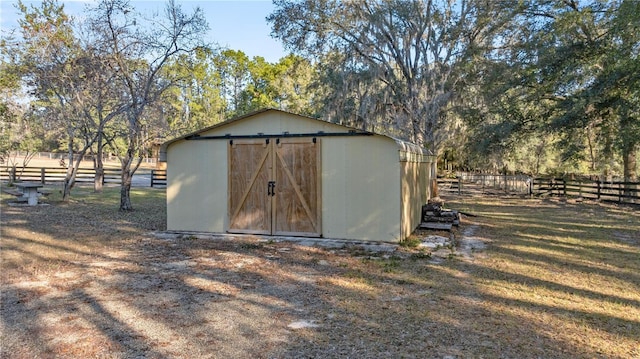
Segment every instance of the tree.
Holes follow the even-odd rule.
[[[388,0],[376,2],[362,1],[345,2],[326,0],[308,0],[300,2],[275,0],[276,11],[267,18],[273,24],[273,34],[284,42],[290,49],[314,59],[320,59],[324,67],[324,89],[327,100],[324,111],[332,121],[355,123],[377,128],[391,134],[403,137],[425,146],[437,153],[447,135],[443,133],[447,107],[455,96],[456,88],[462,74],[459,70],[478,45],[490,35],[487,8],[481,7],[482,1],[411,1]]]
[[[617,130],[615,144],[623,157],[623,177],[626,182],[637,180],[638,175],[637,170],[638,159],[637,154],[640,144],[640,2],[626,0],[619,3],[618,7],[612,12],[610,26],[605,37],[598,45],[603,47],[601,55],[602,59],[599,63],[603,65],[596,74],[594,80],[581,95],[593,101],[595,110],[603,117],[611,117]]]
[[[269,107],[272,108],[278,107],[277,98],[279,89],[274,86],[278,75],[276,66],[268,62],[262,57],[254,57],[248,64],[248,70],[249,74],[247,84],[242,95],[244,102],[246,102],[244,112],[250,112],[257,109]]]
[[[313,82],[317,80],[317,68],[308,60],[296,55],[290,54],[280,59],[273,67],[274,74],[271,86],[275,101],[278,108],[295,113],[313,115],[317,110],[317,94],[313,87]]]
[[[232,116],[244,113],[248,111],[249,105],[246,98],[243,98],[243,93],[249,79],[249,59],[245,52],[227,49],[222,51],[214,57],[213,61],[215,70],[220,81],[219,87],[223,96],[226,100],[228,105],[227,116]]]
[[[476,128],[484,131],[477,134],[502,133],[487,143],[515,150],[516,146],[505,144],[505,139],[514,145],[552,135],[560,156],[557,168],[580,170],[580,164],[588,160],[591,171],[599,170],[606,175],[610,174],[617,158],[622,158],[624,178],[629,180],[637,177],[635,168],[637,160],[635,155],[640,137],[638,111],[638,47],[640,43],[640,4],[636,1],[615,1],[531,0],[520,3],[514,10],[511,26],[501,33],[501,44],[483,58],[484,62],[479,65],[483,74],[500,73],[499,77],[487,75],[480,79],[482,99],[475,107],[478,112]]]
[[[24,169],[42,146],[43,131],[41,126],[34,119],[30,112],[18,104],[2,96],[3,100],[0,103],[0,162],[6,165],[9,169],[9,179],[8,184],[11,185],[21,176],[17,171],[18,166]],[[22,161],[17,160],[21,154]]]
[[[194,54],[184,54],[173,60],[163,70],[162,77],[177,79],[176,86],[170,88],[163,94],[163,98],[160,102],[162,107],[160,112],[162,117],[166,118],[167,126],[167,135],[179,136],[222,121],[226,113],[226,101],[222,96],[221,81],[213,64],[214,53],[209,49],[198,49]]]
[[[282,58],[275,64],[267,62],[261,57],[255,57],[248,63],[249,77],[247,84],[241,95],[244,113],[267,107],[280,109],[301,114],[312,114],[313,93],[311,87],[311,81],[315,76],[314,69],[310,62],[298,56],[292,54]]]
[[[113,137],[112,123],[125,112],[126,108],[121,101],[121,94],[115,84],[116,72],[112,70],[115,61],[110,57],[98,55],[89,41],[85,46],[81,55],[74,63],[79,78],[78,85],[75,90],[77,104],[80,108],[86,127],[82,132],[85,144],[93,155],[95,172],[94,183],[94,191],[101,192],[104,180],[104,166],[103,161],[105,148]]]
[[[545,47],[546,51],[540,51],[538,65],[542,79],[548,83],[545,95],[554,100],[553,107],[557,113],[550,125],[564,136],[564,144],[575,144],[574,139],[588,136],[588,131],[596,131],[595,143],[600,146],[605,175],[610,171],[609,162],[616,154],[626,158],[634,152],[639,140],[633,140],[640,135],[634,128],[633,123],[637,123],[637,116],[633,118],[633,92],[639,81],[633,70],[637,68],[637,49],[640,39],[636,34],[638,29],[637,21],[618,21],[626,13],[640,10],[638,2],[626,2],[628,10],[622,10],[623,1],[606,2],[593,1],[580,4],[574,1],[567,1],[553,9],[549,9],[544,12],[553,16],[545,26],[546,34],[542,33],[535,39]],[[627,178],[636,176],[629,176],[628,165],[624,172]],[[574,148],[566,145],[565,150]],[[579,155],[581,151],[573,151]],[[541,3],[538,7],[545,8]]]
[[[79,116],[79,108],[76,101],[77,72],[74,63],[79,47],[73,33],[71,19],[64,13],[64,6],[59,4],[54,0],[45,0],[40,7],[33,7],[29,8],[20,1],[17,6],[24,16],[20,21],[22,39],[12,44],[11,49],[14,53],[15,68],[32,92],[42,110],[36,110],[45,119],[56,123],[66,131],[69,157],[67,172],[63,184],[63,200],[67,200],[74,183],[74,179],[77,172],[77,165],[90,146],[86,142],[75,162],[74,160],[76,140],[79,136],[78,133],[86,129]]]
[[[190,54],[202,47],[201,39],[208,26],[199,7],[190,15],[183,13],[180,6],[173,0],[167,2],[164,17],[156,16],[148,18],[136,13],[127,0],[102,0],[93,11],[90,22],[98,54],[112,59],[115,83],[122,95],[122,105],[125,109],[123,115],[119,117],[123,124],[124,147],[120,153],[122,176],[120,210],[128,211],[133,209],[130,197],[130,192],[132,177],[141,164],[147,145],[154,139],[156,133],[151,112],[168,89],[176,85],[178,79],[161,76],[163,68],[172,60],[183,54]]]
[[[6,51],[7,43],[12,39],[3,39],[1,48],[3,49],[0,65],[0,163],[10,166],[12,169],[9,176],[9,186],[15,181],[14,175],[17,164],[16,158],[17,152],[28,142],[23,139],[25,132],[21,130],[20,118],[23,112],[14,96],[20,86],[20,80],[14,67],[15,61],[11,61],[10,54]]]
[[[112,58],[96,53],[90,36],[82,41],[73,29],[80,30],[64,12],[64,5],[60,5],[54,0],[46,0],[38,7],[28,7],[19,1],[18,6],[23,15],[20,25],[22,30],[22,40],[15,43],[12,48],[15,58],[16,68],[37,101],[37,112],[41,118],[49,123],[48,127],[57,127],[63,129],[68,159],[66,163],[67,171],[63,184],[63,200],[67,200],[75,183],[75,178],[82,159],[89,152],[94,154],[94,167],[96,171],[94,186],[95,191],[101,191],[104,177],[102,159],[106,126],[115,118],[124,112],[124,108],[118,101],[119,94],[113,86]]]

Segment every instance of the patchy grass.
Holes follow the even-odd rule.
[[[351,248],[336,250],[302,247],[292,243],[259,240],[248,235],[227,240],[193,236],[161,240],[148,234],[165,227],[164,190],[132,189],[133,213],[118,212],[119,189],[108,187],[103,194],[94,194],[89,187],[75,190],[71,203],[60,203],[55,192],[47,199],[49,206],[9,207],[3,194],[1,206],[1,259],[0,358],[61,357],[173,357],[177,358],[276,357],[390,357],[631,358],[640,357],[640,215],[636,209],[591,203],[493,198],[452,198],[446,206],[480,215],[463,221],[456,237],[481,241],[488,246],[465,257],[454,253],[448,259],[434,260],[430,254],[403,246],[392,256],[374,255]],[[314,325],[297,329],[288,325],[302,322]]]
[[[400,245],[407,248],[417,248],[422,241],[421,237],[414,235],[412,235],[400,242]]]
[[[472,198],[448,202],[451,206],[480,215],[475,221],[481,224],[476,235],[491,242],[485,255],[464,266],[464,271],[473,281],[473,287],[483,301],[482,308],[493,317],[500,318],[506,323],[526,323],[527,331],[533,331],[532,336],[517,338],[521,342],[534,340],[547,345],[550,341],[567,357],[616,357],[623,358],[640,357],[640,215],[637,208],[595,203],[578,203],[559,200],[534,200],[487,198]]]

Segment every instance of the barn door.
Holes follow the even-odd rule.
[[[238,233],[271,234],[271,198],[268,184],[271,179],[273,170],[273,157],[271,147],[266,140],[247,140],[243,141],[235,140],[229,145],[229,232]]]
[[[276,141],[274,149],[274,179],[276,184],[273,208],[274,212],[273,219],[273,233],[279,235],[292,235],[319,236],[321,232],[320,224],[319,173],[319,143],[316,139],[308,138],[298,139],[280,139]]]
[[[229,232],[242,233],[312,236],[321,236],[319,181],[320,176],[319,141],[312,138],[288,139],[271,139],[232,141],[229,152]]]

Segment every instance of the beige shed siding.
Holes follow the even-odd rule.
[[[250,117],[233,122],[226,125],[206,132],[202,132],[201,135],[223,135],[227,134],[238,135],[255,135],[258,133],[262,133],[266,135],[273,134],[281,134],[286,131],[290,133],[314,133],[319,131],[332,132],[345,132],[345,128],[337,125],[283,112],[275,111],[271,111],[258,114],[254,117]]]
[[[323,237],[330,238],[396,242],[408,236],[419,223],[420,209],[428,197],[428,164],[406,156],[409,151],[401,149],[394,139],[379,135],[345,137],[317,137],[321,144],[321,201],[322,205],[321,224]],[[182,139],[170,143],[166,149],[168,185],[167,190],[167,230],[185,231],[224,232],[228,230],[228,140],[188,140]],[[202,136],[227,135],[281,134],[285,131],[291,133],[346,132],[345,127],[279,111],[275,110],[261,113],[198,133]]]
[[[406,161],[400,163],[401,171],[401,186],[402,218],[401,223],[402,225],[401,238],[407,238],[417,227],[421,221],[421,217],[422,205],[426,203],[430,195],[428,176],[429,173],[430,163],[422,162],[412,162]]]
[[[184,231],[225,232],[227,225],[226,221],[227,213],[227,175],[226,170],[227,158],[225,141],[180,141],[171,145],[171,150],[168,154],[167,183],[167,230]]]
[[[401,239],[407,238],[418,226],[421,222],[422,205],[424,205],[431,196],[429,183],[431,165],[435,161],[435,157],[425,150],[414,144],[396,139],[398,150],[401,172],[400,171],[401,185],[401,204],[402,208],[401,217]]]
[[[349,138],[331,137],[323,138],[322,157],[322,169],[323,236],[330,238],[352,239],[393,242],[400,240],[400,204],[398,200],[400,193],[399,167],[396,144],[392,139],[381,136],[358,136]]]

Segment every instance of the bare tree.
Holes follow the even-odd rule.
[[[82,118],[85,128],[81,133],[85,144],[93,156],[95,173],[94,182],[94,188],[95,192],[101,192],[104,181],[104,166],[103,162],[104,150],[110,139],[109,132],[111,125],[118,117],[123,115],[127,108],[121,99],[122,96],[115,85],[116,74],[113,70],[114,59],[96,52],[89,35],[84,41],[82,54],[75,59],[73,66],[78,74],[75,90],[76,97],[74,102],[79,110],[78,116]]]
[[[39,118],[47,123],[47,127],[62,129],[66,143],[68,161],[66,161],[67,170],[63,183],[63,200],[67,200],[75,183],[75,178],[82,159],[100,138],[105,125],[121,112],[124,108],[105,106],[105,94],[110,87],[110,80],[102,59],[97,56],[90,45],[81,43],[74,32],[74,24],[64,11],[64,6],[53,0],[46,0],[38,7],[28,7],[19,1],[17,8],[24,14],[20,22],[22,32],[21,40],[13,42],[5,49],[12,52],[13,62],[17,73],[36,99],[35,111]],[[102,180],[101,176],[96,176],[96,190],[101,190]]]
[[[122,96],[122,104],[125,110],[119,118],[123,124],[121,128],[124,144],[120,156],[122,176],[120,210],[127,211],[133,209],[130,197],[130,191],[133,175],[140,166],[149,142],[154,139],[154,127],[150,114],[164,92],[176,83],[172,79],[161,75],[161,69],[167,65],[170,60],[182,54],[196,51],[202,44],[202,33],[208,29],[202,12],[198,7],[191,16],[183,13],[180,6],[173,0],[168,2],[163,16],[154,16],[148,18],[136,13],[127,0],[102,0],[94,10],[91,19],[92,29],[99,53],[112,59],[111,69],[115,75],[115,82]]]

